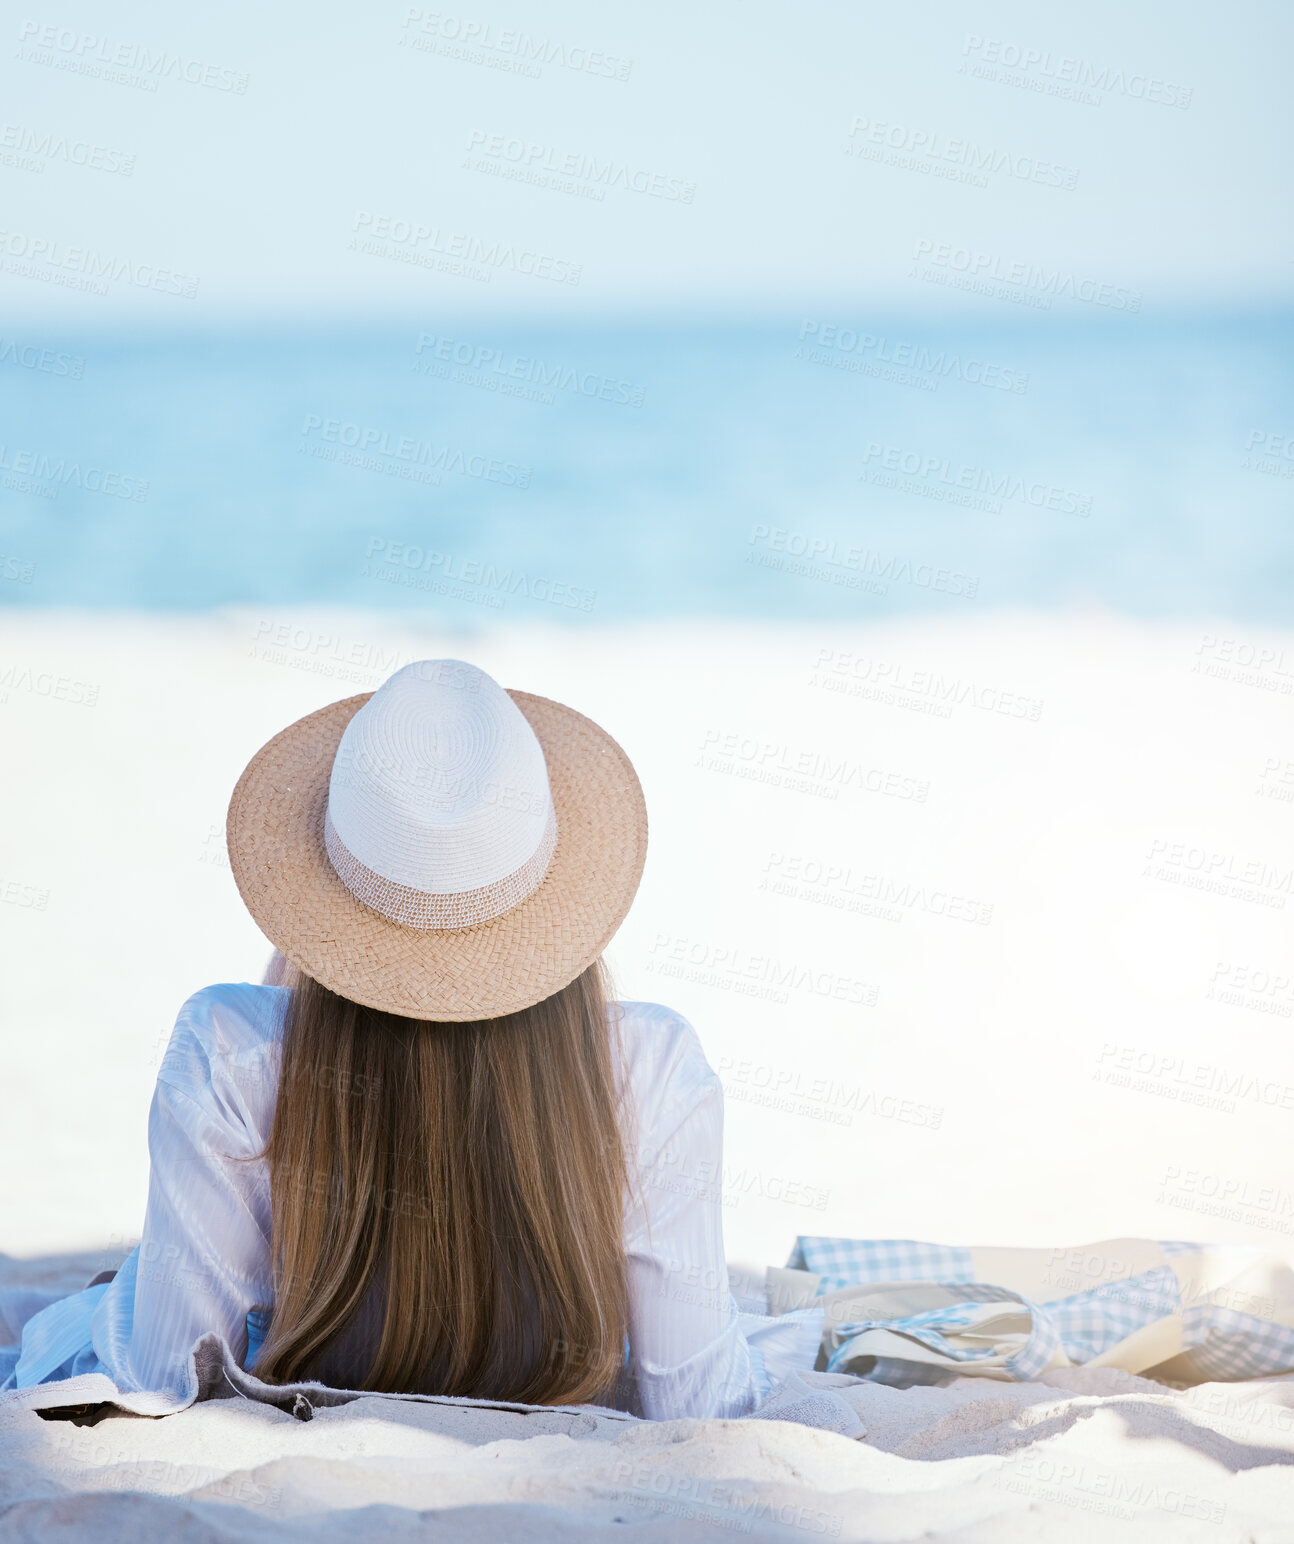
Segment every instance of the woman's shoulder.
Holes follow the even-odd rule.
[[[721,1091],[720,1081],[707,1058],[696,1030],[683,1015],[663,1004],[627,1001],[610,1004],[614,1023],[618,1029],[621,1065],[641,1116],[654,1123],[672,1113],[683,1115],[704,1097]]]
[[[288,988],[243,982],[211,984],[192,994],[181,1006],[158,1075],[159,1081],[195,1099],[213,1095],[223,1103],[236,1103],[260,1125],[267,1094],[273,1100],[274,1080],[270,1073],[271,1061],[277,1054],[289,992]]]
[[[217,1054],[234,1054],[267,1047],[278,1042],[281,1036],[284,1009],[290,993],[286,987],[241,982],[213,984],[199,989],[183,1003],[177,1016],[176,1027],[186,1029],[193,1038]]]

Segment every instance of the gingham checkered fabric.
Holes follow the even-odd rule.
[[[1173,1314],[1180,1306],[1178,1280],[1170,1267],[1162,1267],[1125,1280],[1106,1284],[1047,1303],[1045,1312],[1056,1324],[1063,1347],[1070,1360],[1079,1364],[1096,1358],[1145,1324]]]
[[[1294,1330],[1259,1318],[1222,1307],[1191,1307],[1184,1313],[1189,1339],[1189,1349],[1186,1354],[1200,1381],[1229,1381],[1270,1375],[1275,1372],[1290,1370],[1294,1363]]]
[[[1032,1330],[1024,1347],[1006,1360],[1004,1367],[1009,1377],[1020,1382],[1035,1377],[1050,1365],[1058,1342],[1057,1326],[1035,1305],[1012,1291],[982,1284],[964,1284],[965,1302],[952,1306],[909,1315],[901,1319],[859,1321],[840,1326],[841,1343],[828,1361],[827,1371],[839,1372],[852,1371],[848,1364],[856,1357],[858,1340],[869,1328],[883,1327],[909,1337],[959,1364],[989,1361],[996,1354],[990,1347],[969,1347],[950,1342],[943,1332],[967,1329],[980,1318],[975,1305],[993,1302],[1017,1302],[1032,1316]],[[874,1365],[866,1375],[876,1382]]]
[[[790,1268],[812,1271],[821,1277],[820,1290],[826,1292],[860,1284],[891,1281],[973,1282],[974,1272],[970,1249],[905,1240],[869,1240],[799,1236],[786,1265]]]
[[[887,1307],[910,1284],[915,1305],[925,1287],[953,1296],[951,1303],[884,1318],[860,1318],[834,1326],[824,1341],[827,1368],[898,1386],[934,1382],[947,1375],[980,1374],[1016,1380],[1032,1379],[1051,1366],[1079,1365],[1104,1357],[1107,1365],[1143,1372],[1162,1364],[1173,1382],[1233,1381],[1294,1371],[1294,1273],[1280,1257],[1249,1247],[1124,1240],[1073,1250],[978,1250],[913,1241],[800,1237],[786,1265],[817,1275],[819,1296],[869,1286],[884,1288]],[[994,1263],[1005,1273],[1043,1285],[1031,1291],[975,1279]],[[1051,1296],[1051,1292],[1073,1284],[1075,1263],[1090,1274],[1114,1275],[1080,1291]],[[992,1316],[984,1304],[1017,1303],[1019,1316]],[[1007,1325],[998,1344],[977,1328]],[[912,1360],[891,1353],[905,1339],[913,1344]],[[1023,1345],[1015,1326],[1029,1325]],[[1133,1263],[1160,1261],[1135,1271]]]

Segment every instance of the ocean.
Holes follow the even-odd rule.
[[[38,338],[18,329],[0,337],[2,531],[0,604],[178,611],[263,603],[428,611],[458,627],[529,618],[578,624],[661,617],[869,619],[972,607],[1106,608],[1140,618],[1218,615],[1272,622],[1288,620],[1294,555],[1294,330],[1287,315],[1150,318],[1072,306],[1069,314],[955,322],[820,314],[724,323],[664,319],[556,327],[460,318],[358,327]]]

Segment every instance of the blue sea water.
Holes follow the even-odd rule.
[[[1294,554],[1294,327],[1289,316],[1092,317],[987,322],[832,317],[709,323],[681,319],[543,329],[516,323],[414,319],[408,326],[37,339],[15,324],[1,333],[0,604],[188,610],[232,603],[417,608],[458,623],[503,618],[579,622],[662,616],[872,618],[909,610],[1099,604],[1136,616],[1226,615],[1276,623],[1290,618]]]

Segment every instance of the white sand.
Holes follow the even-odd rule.
[[[1152,1544],[1289,1540],[1294,1504],[1294,1378],[1202,1387],[1182,1394],[1119,1372],[1076,1369],[1018,1386],[964,1378],[945,1388],[900,1391],[863,1383],[844,1390],[868,1428],[863,1442],[790,1424],[754,1421],[649,1423],[558,1412],[522,1414],[370,1399],[316,1412],[309,1422],[239,1399],[213,1401],[160,1421],[116,1416],[89,1428],[43,1421],[31,1412],[0,1405],[0,1529],[6,1538],[95,1540],[321,1538],[601,1539],[618,1524],[649,1540],[705,1540],[733,1533],[757,1539],[934,1540],[981,1544],[1086,1544],[1098,1538]],[[32,1279],[31,1267],[8,1266],[0,1277]],[[88,1261],[63,1261],[72,1274]]]

